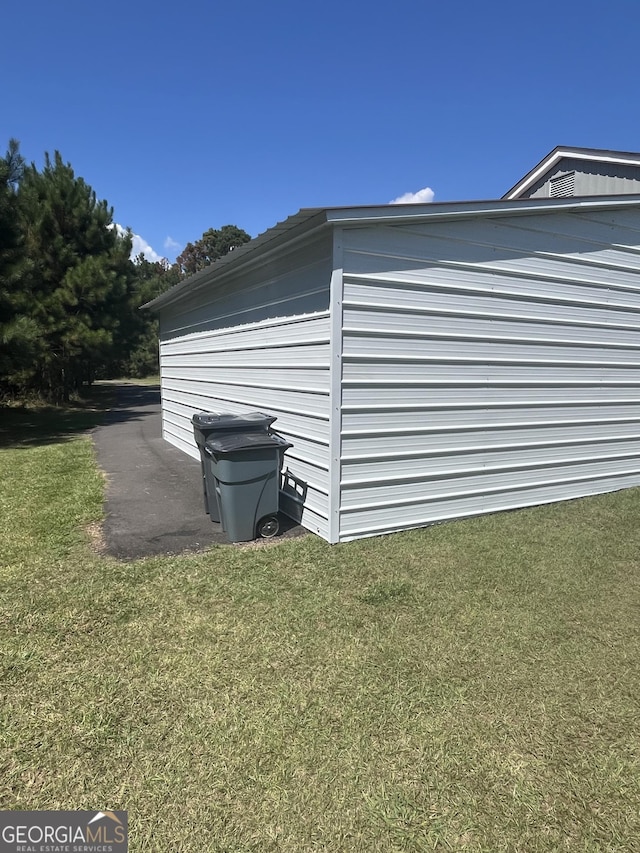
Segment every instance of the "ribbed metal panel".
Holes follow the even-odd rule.
[[[328,283],[331,272],[331,235],[323,234],[311,237],[303,246],[283,247],[277,256],[250,265],[237,271],[233,271],[231,261],[226,265],[214,264],[194,277],[195,281],[201,276],[215,279],[209,287],[202,285],[160,311],[162,337],[166,339],[213,329],[222,330],[265,320],[306,315],[328,309]],[[234,252],[225,257],[232,259],[237,254]],[[237,257],[241,260],[242,253],[239,249]]]
[[[209,332],[191,333],[183,337],[172,337],[165,341],[165,351],[173,355],[197,353],[202,350],[202,340],[206,341],[208,351],[219,353],[239,352],[259,348],[268,349],[272,351],[292,345],[299,345],[301,337],[300,324],[304,324],[304,339],[307,345],[317,343],[322,344],[326,343],[326,310],[316,317],[305,315],[296,320],[295,316],[286,318],[286,322],[280,323],[277,338],[273,341],[265,339],[262,324],[256,323],[243,329],[240,336],[236,326],[231,330],[219,330],[215,336]]]
[[[343,512],[341,522],[341,540],[346,541],[382,533],[408,529],[435,522],[582,497],[618,490],[639,485],[637,470],[630,474],[615,470],[609,475],[596,476],[590,474],[582,478],[556,483],[547,479],[539,486],[532,484],[520,487],[514,477],[512,488],[493,488],[487,480],[477,494],[471,492],[461,497],[456,495],[442,493],[434,499],[413,500],[370,507],[364,515],[361,509]]]
[[[634,194],[640,192],[640,167],[636,165],[600,162],[593,160],[580,160],[565,158],[548,174],[542,177],[520,197],[540,198],[566,196],[584,196],[626,194]]]
[[[297,399],[291,396],[289,388],[279,389],[264,387],[233,385],[220,380],[216,385],[216,398],[226,407],[225,411],[240,413],[248,408],[285,412],[289,415],[297,413]],[[206,410],[210,397],[206,383],[180,378],[171,380],[163,377],[163,399],[169,400],[173,394],[178,394],[181,398],[193,400],[194,411]],[[305,398],[306,416],[325,420],[328,404],[328,390],[312,392],[307,389]]]
[[[640,212],[565,213],[363,228],[344,231],[343,262],[344,268],[340,536],[343,540],[421,525],[440,520],[582,496],[640,484]]]
[[[193,457],[198,458],[191,421],[194,413],[200,411],[222,411],[240,414],[253,410],[265,411],[278,417],[273,427],[295,445],[286,454],[285,467],[304,487],[304,504],[297,504],[289,497],[284,498],[283,509],[296,515],[306,527],[324,537],[328,537],[329,423],[329,311],[314,314],[265,321],[223,329],[164,337],[160,345],[161,382],[163,403],[163,435],[168,441]]]

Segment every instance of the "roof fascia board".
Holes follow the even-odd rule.
[[[601,152],[597,150],[583,149],[557,148],[541,161],[539,165],[526,175],[510,190],[503,196],[503,200],[515,200],[521,193],[529,188],[535,183],[548,171],[555,167],[561,159],[566,158],[581,160],[592,160],[623,165],[640,165],[640,158],[612,152]]]
[[[613,208],[637,205],[640,201],[640,194],[629,194],[624,196],[601,196],[548,199],[528,199],[441,203],[436,204],[399,206],[397,210],[390,211],[390,206],[375,208],[335,208],[327,210],[327,221],[331,224],[351,225],[356,226],[383,222],[394,223],[441,220],[465,219],[480,216],[523,215],[534,213],[576,209]],[[424,208],[416,211],[416,207]]]

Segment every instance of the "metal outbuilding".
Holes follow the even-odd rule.
[[[429,524],[436,521],[590,495],[640,484],[640,196],[632,193],[575,197],[565,190],[564,197],[514,197],[497,201],[305,209],[148,303],[160,316],[160,359],[164,438],[197,459],[191,419],[195,411],[267,412],[277,417],[275,428],[294,445],[286,454],[282,509],[331,543]],[[538,170],[523,192],[550,180],[558,161]]]

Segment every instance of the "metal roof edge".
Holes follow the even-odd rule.
[[[304,208],[204,269],[179,283],[151,301],[143,305],[141,309],[158,310],[180,299],[187,294],[191,295],[228,272],[309,234],[323,226],[367,225],[385,222],[391,224],[440,220],[466,219],[481,216],[500,216],[506,213],[520,215],[578,209],[607,209],[640,206],[640,194],[550,198],[503,199],[479,201],[445,202],[420,204],[311,208]]]
[[[617,151],[605,149],[598,149],[562,146],[557,146],[502,196],[502,200],[516,200],[520,193],[526,190],[544,174],[555,166],[562,158],[567,157],[574,159],[590,160],[625,165],[640,165],[640,153]]]
[[[539,198],[486,200],[400,205],[387,205],[375,207],[327,208],[327,223],[344,225],[355,224],[368,224],[382,221],[397,222],[442,219],[472,218],[476,216],[501,215],[507,213],[525,214],[539,212],[551,212],[561,209],[584,208],[614,208],[622,206],[633,206],[640,203],[640,194],[579,196],[560,198]]]
[[[140,306],[140,310],[158,310],[189,294],[194,293],[230,270],[251,262],[256,254],[271,251],[326,224],[326,208],[304,208],[273,226],[203,269],[183,280],[152,300]]]

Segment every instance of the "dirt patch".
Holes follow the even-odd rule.
[[[86,526],[86,532],[89,538],[91,549],[96,553],[102,555],[107,554],[107,549],[102,522],[93,522]]]

